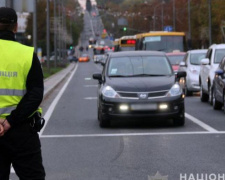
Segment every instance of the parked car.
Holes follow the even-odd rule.
[[[225,55],[225,44],[215,44],[211,46],[210,46],[208,50],[205,58],[201,60],[200,77],[199,76],[200,90],[200,98],[202,102],[204,102],[209,101],[211,105],[213,102],[212,98],[213,90],[213,81],[215,74],[215,72],[218,67],[218,66],[222,59]]]
[[[181,126],[185,124],[184,109],[184,98],[182,89],[176,80],[175,74],[174,74],[170,63],[164,52],[152,51],[125,51],[121,52],[109,53],[102,73],[93,74],[93,79],[99,80],[98,99],[98,118],[100,127],[106,127],[110,125],[110,121],[112,120],[124,118],[154,118],[161,119],[159,118],[173,119],[174,124]],[[177,72],[177,78],[186,77],[186,72]]]
[[[199,80],[199,76],[201,61],[204,57],[205,58],[207,51],[207,49],[200,49],[198,50],[191,50],[187,51],[187,53],[184,58],[180,63],[179,71],[186,71],[187,75],[184,81],[181,81],[184,83],[182,85],[186,96],[192,95],[193,92],[198,92],[200,91]]]
[[[186,54],[185,52],[173,52],[169,53],[166,53],[167,57],[168,57],[171,64],[174,72],[176,73],[178,71],[181,60],[182,61]]]
[[[87,54],[82,54],[79,58],[79,62],[88,62],[90,59],[89,55]]]
[[[213,108],[216,110],[218,110],[222,108],[223,107],[225,114],[225,56],[222,61],[220,63],[216,71],[215,70],[215,75],[213,83]]]

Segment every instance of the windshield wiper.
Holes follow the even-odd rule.
[[[134,74],[136,75],[130,75],[133,77],[148,76],[168,76],[164,74]]]
[[[109,75],[109,77],[128,77],[130,76],[124,75]]]

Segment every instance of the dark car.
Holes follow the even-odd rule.
[[[174,125],[184,125],[185,121],[184,112],[184,97],[182,89],[176,81],[175,75],[165,53],[153,51],[126,51],[122,52],[117,52],[109,54],[103,70],[101,74],[93,74],[93,79],[97,79],[99,82],[98,97],[98,118],[101,127],[105,127],[109,126],[111,120],[123,118],[149,118],[147,119],[155,118],[159,119],[162,118],[173,119]],[[184,77],[186,76],[186,72],[177,72],[177,78]]]
[[[220,110],[223,106],[224,112],[225,114],[225,56],[220,63],[216,71],[215,72],[215,76],[213,82],[213,108],[216,110]]]

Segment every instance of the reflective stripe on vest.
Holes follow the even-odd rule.
[[[9,107],[5,108],[0,108],[0,114],[10,114],[11,112],[12,111],[16,109],[16,107]]]
[[[22,90],[8,89],[0,89],[0,95],[4,95],[15,96],[24,96],[26,92],[26,90]]]
[[[34,48],[23,45],[17,42],[5,40],[0,40],[0,83],[0,118],[4,118],[10,114],[12,110],[16,109],[17,105],[25,94],[26,92],[26,85],[27,77],[31,67],[32,63]]]

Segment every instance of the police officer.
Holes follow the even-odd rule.
[[[16,173],[21,180],[45,180],[45,172],[42,161],[41,146],[40,141],[35,125],[37,115],[41,110],[39,106],[43,98],[44,85],[43,84],[43,75],[40,63],[37,56],[34,52],[34,48],[26,46],[16,42],[14,33],[17,31],[17,14],[12,8],[0,7],[0,180],[9,180],[10,170],[11,165],[12,165]]]

